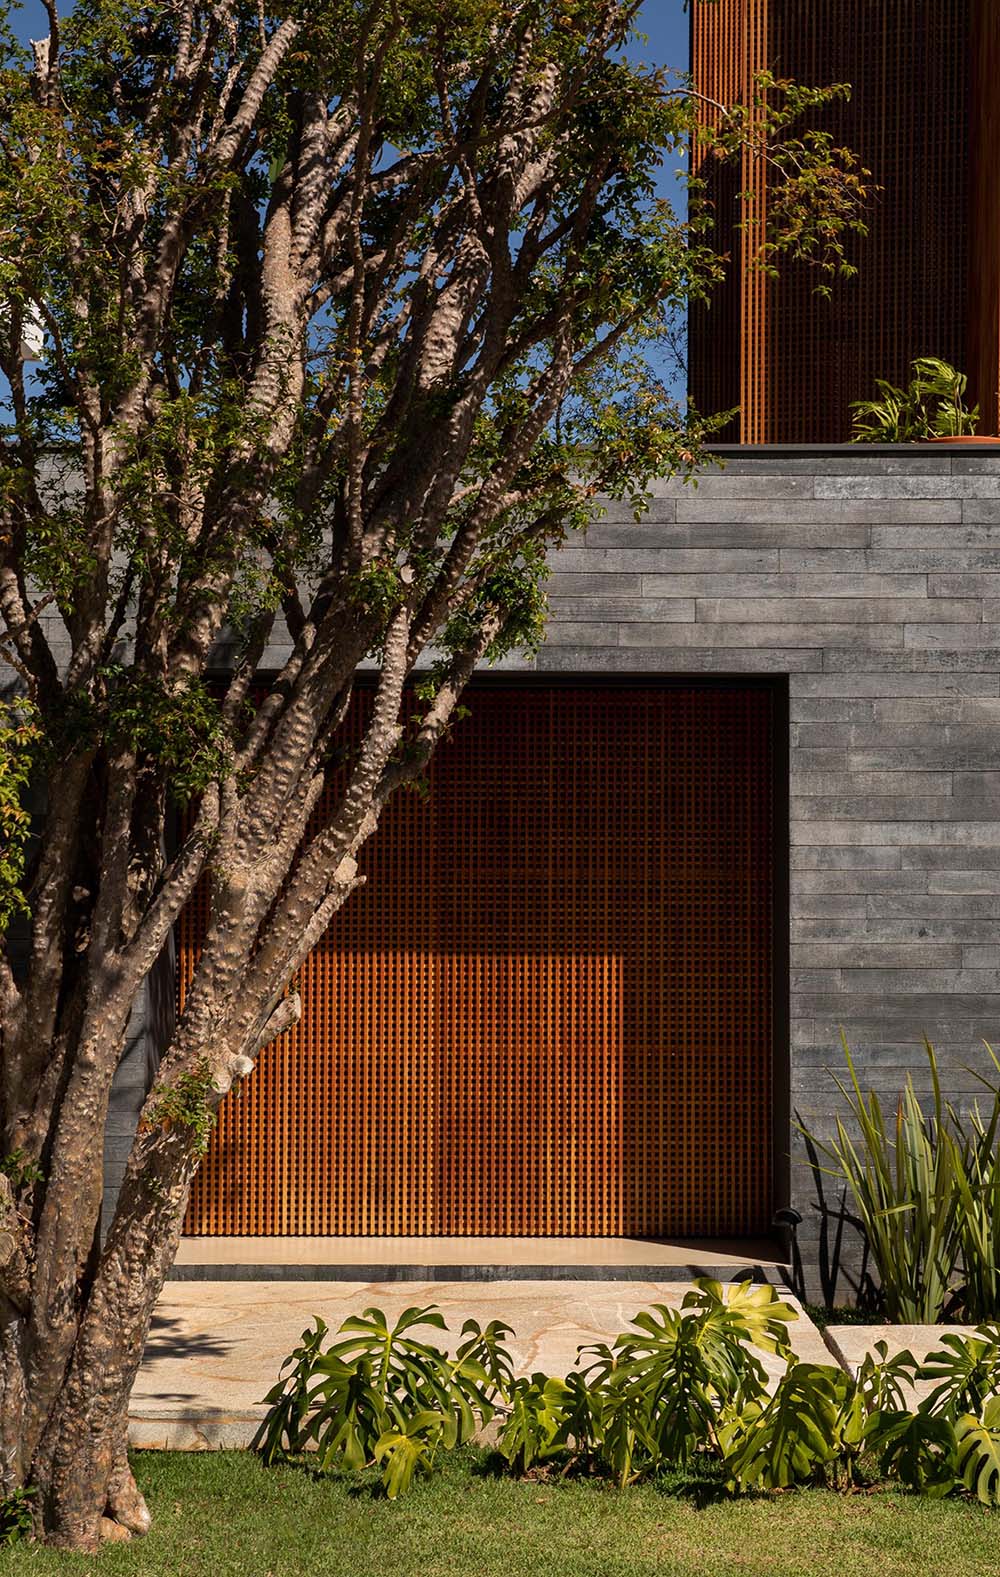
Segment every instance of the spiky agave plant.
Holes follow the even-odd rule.
[[[982,1110],[977,1101],[962,1119],[949,1107],[954,1151],[955,1181],[959,1202],[955,1225],[962,1270],[962,1315],[967,1322],[1000,1319],[1000,1061],[990,1044],[985,1044],[996,1077],[977,1075],[988,1094],[990,1103]]]
[[[888,1116],[878,1095],[861,1087],[846,1037],[841,1036],[848,1074],[847,1082],[833,1076],[850,1111],[850,1127],[838,1115],[835,1136],[824,1140],[800,1124],[800,1130],[831,1165],[822,1169],[846,1183],[857,1225],[863,1233],[878,1274],[885,1314],[892,1321],[900,1323],[937,1323],[954,1298],[959,1249],[956,1227],[960,1197],[956,1176],[956,1152],[933,1047],[925,1040],[932,1090],[930,1111],[924,1109],[909,1074],[893,1115]]]

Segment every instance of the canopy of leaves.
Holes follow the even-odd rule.
[[[243,643],[281,610],[295,635],[329,574],[353,581],[369,618],[365,645],[379,652],[386,624],[404,599],[426,635],[441,626],[445,652],[468,647],[494,621],[489,654],[538,639],[543,609],[539,544],[582,522],[597,490],[638,497],[651,477],[692,464],[705,424],[678,412],[656,368],[680,306],[710,290],[721,270],[704,215],[683,223],[656,191],[662,164],[682,154],[696,126],[695,100],[678,77],[629,62],[623,54],[638,6],[626,0],[459,0],[445,8],[419,0],[336,0],[275,5],[79,0],[32,64],[6,22],[0,81],[0,362],[10,387],[11,418],[2,435],[9,530],[11,647],[49,703],[57,681],[25,602],[27,585],[53,598],[74,645],[73,685],[88,695],[101,732],[114,730],[115,646],[125,637],[141,671],[131,694],[166,693],[152,709],[199,704],[190,688],[225,628]],[[776,102],[765,125],[753,107],[731,111],[714,136],[723,155],[747,141],[783,165],[778,223],[762,241],[762,258],[786,247],[831,269],[864,198],[852,156],[815,138],[793,143],[789,127],[825,97],[768,79],[759,91]],[[185,792],[217,771],[221,757],[196,746],[203,770],[180,764],[173,723],[138,752]],[[45,358],[26,377],[18,348],[32,323],[45,328]]]

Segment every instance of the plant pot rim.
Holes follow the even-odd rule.
[[[958,445],[959,444],[967,444],[985,446],[1000,445],[1000,436],[988,435],[981,436],[977,435],[962,435],[950,437],[934,436],[923,440],[929,443]]]

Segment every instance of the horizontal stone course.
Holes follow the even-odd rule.
[[[694,599],[682,597],[643,598],[639,595],[630,598],[622,596],[554,596],[550,594],[549,602],[556,633],[572,621],[598,622],[607,627],[611,627],[622,622],[633,622],[647,618],[658,626],[667,623],[692,623],[695,612]]]
[[[887,722],[859,722],[849,723],[832,720],[828,725],[815,720],[793,724],[793,742],[803,747],[831,748],[835,746],[851,750],[861,750],[890,741],[897,748],[909,748],[917,752],[926,742],[937,747],[953,743],[959,751],[964,747],[996,742],[997,736],[996,727],[980,721],[963,722],[960,712],[953,723],[915,722],[908,720],[894,720],[890,729]],[[920,763],[915,756],[912,762],[914,769]],[[938,731],[947,727],[946,736]]]
[[[910,649],[890,654],[879,660],[884,672],[931,673],[945,673],[953,676],[961,672],[989,673],[994,676],[1000,667],[1000,646],[984,646],[981,650],[974,647],[963,649],[956,646],[949,649],[945,648],[921,650]],[[859,661],[858,655],[831,649],[823,654],[823,666],[826,672],[854,672],[858,667],[869,668],[873,665]]]
[[[970,869],[928,873],[926,877],[926,892],[944,897],[955,895],[970,897],[981,895],[1000,894],[1000,870]]]
[[[785,676],[794,672],[821,670],[824,654],[822,648],[766,647],[762,649],[705,648],[693,644],[687,647],[663,645],[645,649],[634,647],[599,647],[552,642],[551,637],[536,661],[527,662],[518,656],[507,658],[497,665],[503,671],[530,671],[555,675],[604,675],[697,676],[701,674],[761,676],[770,675]]]
[[[661,499],[689,500],[707,498],[713,501],[721,499],[764,500],[769,503],[791,499],[811,499],[815,497],[815,474],[807,467],[797,472],[781,470],[764,474],[746,469],[735,471],[728,464],[725,469],[708,469],[693,480],[678,478],[652,483],[652,511],[657,508]]]
[[[913,499],[1000,498],[1000,475],[988,471],[976,474],[898,474],[894,476],[862,475],[848,477],[817,474],[814,480],[814,496],[818,499],[844,500],[906,500]]]
[[[929,878],[926,873],[915,870],[903,871],[897,867],[887,870],[832,869],[818,870],[799,868],[796,873],[795,894],[804,902],[810,894],[838,893],[867,895],[884,892],[899,893],[923,893],[931,890]]]
[[[903,849],[900,854],[903,868],[916,868],[939,873],[946,871],[951,872],[972,864],[981,872],[1000,870],[1000,848],[981,842],[963,859],[957,858],[954,850],[930,845]]]
[[[798,622],[781,623],[774,612],[771,622],[760,622],[748,618],[744,623],[702,618],[693,626],[678,625],[667,631],[657,625],[636,621],[618,626],[618,644],[632,646],[671,644],[678,647],[726,647],[732,649],[784,648],[798,646],[820,648],[848,647],[854,654],[862,646],[874,651],[902,649],[907,626],[873,619],[857,622],[819,622],[803,611]],[[549,638],[562,641],[557,625]]]
[[[715,522],[680,525],[646,522],[611,523],[598,520],[584,534],[585,551],[612,549],[644,550],[652,547],[695,550],[705,553],[729,549],[770,553],[777,569],[779,553],[792,550],[810,551],[810,543],[815,533],[808,522],[766,521],[755,523],[739,522],[733,523]],[[833,549],[855,553],[867,551],[871,546],[872,526],[863,524],[833,524],[824,528],[823,536]],[[574,536],[562,553],[580,551],[580,536]]]
[[[959,695],[993,697],[1000,694],[1000,675],[987,673],[866,672],[856,669],[848,673],[825,672],[795,679],[791,686],[793,696],[839,697],[845,696],[898,698],[954,696]]]
[[[981,845],[996,846],[1000,843],[1000,820],[986,821],[860,821],[841,819],[822,821],[813,818],[805,820],[792,820],[790,826],[791,842],[810,845],[870,844],[882,847],[897,844],[909,846],[928,844],[962,848],[977,848]]]
[[[791,927],[792,942],[852,940],[863,950],[868,941],[928,942],[984,944],[988,945],[995,934],[995,925],[989,917],[967,918],[950,918],[935,914],[916,918],[896,918],[880,915],[864,920],[850,920],[832,917],[795,919]]]
[[[843,499],[784,500],[773,503],[764,499],[741,501],[727,499],[716,501],[706,495],[707,490],[696,497],[677,501],[676,518],[678,523],[765,523],[776,517],[791,522],[810,524],[821,529],[829,523],[877,524],[962,522],[964,503],[958,498],[891,498],[887,495],[876,502],[858,497],[847,501]],[[982,509],[981,502],[977,500],[976,507]]]
[[[701,572],[731,572],[741,574],[778,570],[778,550],[745,548],[736,544],[722,548],[672,546],[649,542],[647,546],[586,548],[568,546],[553,554],[550,561],[554,570],[563,579],[577,572],[588,574],[637,574]]]
[[[898,848],[867,845],[837,846],[816,844],[808,842],[797,847],[792,845],[789,852],[790,867],[793,872],[808,870],[849,870],[853,871],[898,870],[902,868],[903,852]]]
[[[794,789],[789,803],[793,820],[806,822],[823,815],[849,821],[870,821],[875,817],[910,822],[930,819],[995,821],[1000,807],[994,798],[976,799],[947,792],[934,795],[916,794],[905,796],[863,794],[836,796],[798,794]]]
[[[954,773],[908,770],[864,773],[845,770],[839,772],[809,771],[794,762],[790,775],[791,792],[796,795],[811,796],[867,795],[876,797],[913,795],[922,796],[951,795],[954,791]],[[992,774],[962,774],[969,781],[980,782]]]
[[[888,894],[868,894],[867,913],[870,918],[933,918],[933,923],[937,924],[946,919],[970,920],[983,918],[992,919],[1000,918],[1000,892],[980,894],[944,894],[928,887],[927,894],[919,895],[893,892]]]
[[[899,596],[869,597],[849,591],[850,577],[845,577],[844,595],[837,597],[807,597],[791,595],[782,601],[781,612],[790,622],[844,623],[904,623],[911,627],[926,629],[929,614],[936,625],[944,623],[967,623],[982,625],[985,605],[981,599],[937,599],[931,604],[926,597],[916,598]],[[703,598],[697,600],[696,618],[699,622],[774,623],[776,615],[773,598]],[[984,631],[978,629],[972,632],[959,632],[953,638],[964,643],[967,635],[975,636],[979,646],[984,643]]]

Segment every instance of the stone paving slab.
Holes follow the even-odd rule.
[[[885,1341],[890,1359],[905,1350],[910,1352],[919,1363],[923,1363],[931,1353],[940,1349],[943,1335],[973,1336],[976,1332],[973,1326],[875,1324],[871,1325],[832,1325],[827,1328],[826,1339],[831,1352],[850,1372],[856,1373],[867,1355],[875,1356],[875,1343]],[[919,1402],[933,1390],[935,1382],[919,1381],[911,1389],[913,1401]]]
[[[527,1281],[476,1283],[464,1280],[392,1283],[241,1282],[169,1282],[155,1314],[145,1358],[132,1395],[129,1438],[134,1446],[177,1449],[216,1449],[248,1445],[265,1410],[259,1401],[275,1381],[280,1364],[316,1313],[334,1330],[347,1315],[375,1305],[392,1320],[408,1306],[437,1304],[451,1329],[448,1334],[428,1330],[430,1340],[455,1345],[465,1318],[505,1320],[516,1332],[510,1343],[517,1373],[565,1374],[573,1365],[578,1346],[616,1336],[637,1312],[657,1302],[677,1308],[688,1288],[681,1282],[573,1282]],[[816,1325],[801,1311],[790,1337],[799,1358],[830,1363],[830,1354]],[[762,1354],[772,1376],[783,1367]]]

